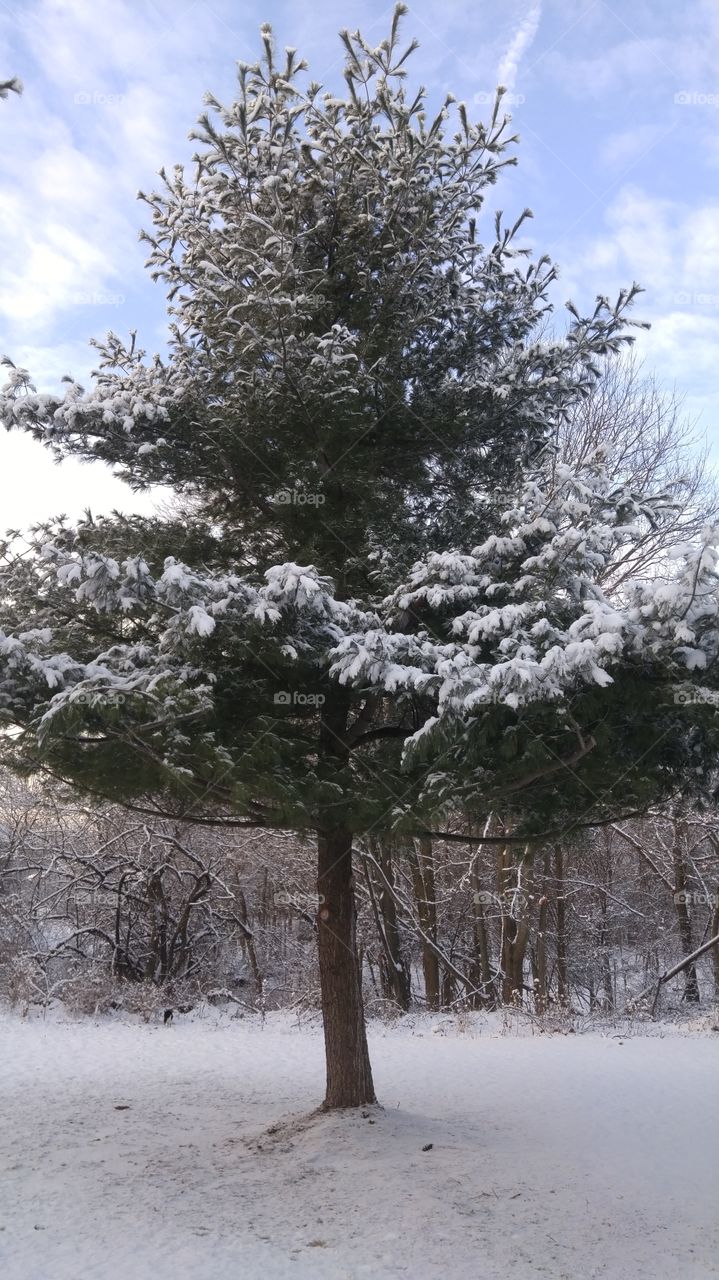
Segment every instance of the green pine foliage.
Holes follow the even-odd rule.
[[[2,751],[13,768],[48,770],[95,794],[173,813],[295,828],[414,831],[499,810],[536,833],[577,818],[603,821],[621,793],[622,813],[678,786],[706,785],[713,719],[687,733],[687,710],[673,701],[674,684],[713,662],[713,565],[702,559],[694,589],[687,574],[668,605],[652,592],[613,606],[612,644],[602,645],[596,619],[611,612],[598,584],[616,547],[663,511],[653,498],[608,488],[597,459],[580,476],[559,475],[548,443],[625,341],[636,285],[582,317],[572,306],[565,334],[549,337],[546,322],[555,267],[521,247],[522,216],[485,228],[484,200],[515,154],[500,92],[489,122],[476,124],[450,96],[435,115],[407,80],[412,48],[400,40],[400,5],[387,38],[376,48],[345,32],[345,91],[340,97],[311,82],[294,50],[279,59],[267,28],[260,62],[239,68],[237,99],[227,107],[210,97],[194,134],[198,144],[194,172],[161,172],[161,189],[147,195],[149,268],[170,299],[170,341],[162,359],[113,334],[97,344],[100,364],[88,390],[69,377],[61,394],[38,394],[27,371],[12,366],[0,402],[4,425],[27,431],[56,454],[111,463],[133,487],[169,486],[179,507],[167,516],[56,522],[5,543],[0,588],[0,714],[7,725]],[[697,633],[674,626],[705,608]]]

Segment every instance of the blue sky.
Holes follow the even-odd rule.
[[[424,0],[411,5],[403,29],[422,43],[409,68],[436,101],[449,89],[481,119],[497,83],[504,83],[520,140],[518,169],[508,170],[493,199],[509,216],[531,206],[530,243],[559,263],[558,306],[571,297],[580,307],[636,278],[646,289],[636,312],[653,326],[638,342],[647,367],[685,396],[685,407],[719,448],[719,0],[543,0]],[[42,388],[54,387],[65,372],[86,377],[94,362],[88,339],[111,328],[123,334],[134,327],[150,352],[163,345],[165,299],[143,268],[144,252],[136,233],[147,218],[135,192],[153,187],[157,168],[190,158],[188,135],[207,89],[228,101],[233,95],[235,61],[258,57],[260,22],[272,22],[278,44],[296,46],[309,62],[313,78],[342,89],[339,26],[357,27],[378,43],[388,28],[392,8],[374,0],[289,5],[271,0],[195,0],[0,0],[0,80],[18,74],[26,93],[0,103],[0,351],[30,368]],[[55,468],[38,444],[0,435],[0,529],[61,511],[77,514],[85,507],[147,509],[148,499],[135,497],[103,468],[69,463]]]

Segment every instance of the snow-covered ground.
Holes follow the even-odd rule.
[[[279,1280],[332,1280],[440,1277],[444,1280],[532,1279],[683,1280],[719,1275],[719,1034],[500,1035],[495,1024],[422,1019],[371,1028],[371,1048],[382,1109],[334,1116],[311,1114],[321,1095],[323,1053],[319,1029],[279,1016],[260,1022],[215,1017],[162,1027],[107,1021],[67,1022],[6,1017],[0,1021],[1,1186],[0,1191],[0,1275],[6,1280]]]

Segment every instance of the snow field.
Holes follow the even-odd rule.
[[[108,1021],[65,1022],[7,1017],[0,1022],[0,1095],[4,1116],[0,1141],[0,1273],[5,1280],[213,1280],[260,1277],[264,1280],[379,1280],[394,1277],[482,1280],[550,1278],[554,1280],[696,1280],[719,1275],[719,1107],[716,1081],[719,1037],[708,1034],[628,1036],[598,1034],[518,1037],[466,1030],[427,1019],[370,1028],[370,1044],[381,1107],[337,1116],[313,1113],[322,1091],[323,1053],[320,1029],[278,1014],[266,1022],[178,1020],[169,1028]]]

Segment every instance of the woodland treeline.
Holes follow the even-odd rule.
[[[0,979],[5,998],[24,1007],[58,1001],[88,1014],[120,1008],[152,1017],[169,1005],[189,1010],[205,1000],[248,1011],[315,1009],[319,1001],[316,937],[317,898],[311,845],[291,833],[237,833],[142,819],[116,808],[89,809],[70,799],[4,778],[0,835]],[[637,997],[719,931],[719,836],[713,823],[700,815],[651,814],[543,848],[422,841],[363,840],[355,851],[359,941],[366,1005],[376,1015],[419,1009],[452,1011],[520,1006],[537,1015],[563,1011],[585,1015],[633,1011]],[[719,998],[719,947],[714,947],[667,986],[666,1005],[709,1003]]]

